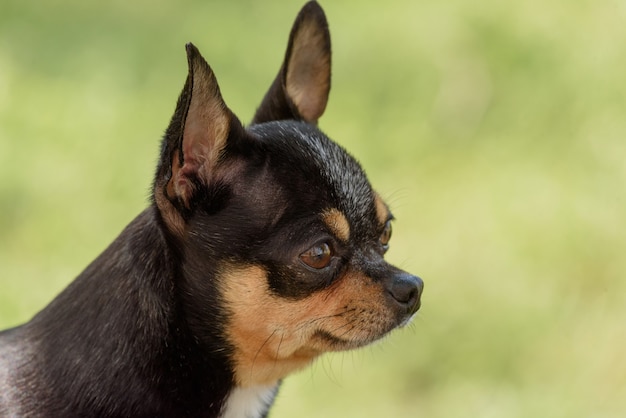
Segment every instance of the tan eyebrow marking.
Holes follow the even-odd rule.
[[[342,241],[347,242],[350,237],[350,227],[346,217],[342,212],[337,209],[333,208],[326,211],[322,214],[322,219],[333,234]]]
[[[376,210],[377,217],[381,225],[385,224],[389,220],[390,216],[390,212],[387,205],[384,202],[378,193],[374,193],[375,206]]]

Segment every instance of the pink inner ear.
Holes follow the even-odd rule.
[[[330,56],[326,46],[327,41],[324,33],[314,20],[303,23],[293,41],[292,50],[287,69],[285,86],[287,93],[303,118],[309,122],[315,122],[324,112],[330,87]]]
[[[171,198],[177,197],[188,207],[189,200],[193,191],[193,183],[189,181],[189,177],[185,175],[184,171],[179,162],[179,151],[175,151],[172,160],[172,174],[167,186],[167,196]]]
[[[221,153],[225,147],[229,128],[229,120],[228,111],[221,101],[210,98],[206,100],[196,100],[192,99],[184,128],[183,141],[183,160],[182,175],[189,177],[196,176],[205,182],[208,182],[218,162]],[[205,96],[201,92],[198,96]]]
[[[190,51],[189,60],[192,88],[190,101],[185,120],[182,142],[183,164],[181,168],[177,154],[172,161],[172,177],[167,191],[180,198],[187,206],[194,192],[194,179],[198,179],[207,184],[212,177],[221,154],[225,147],[230,128],[231,114],[221,96],[217,82],[210,68],[194,47]]]
[[[183,138],[183,155],[186,167],[189,161],[189,169],[196,172],[200,167],[216,163],[220,153],[225,146],[228,133],[229,118],[227,108],[221,96],[217,82],[211,69],[201,57],[196,57],[193,63],[193,81],[192,96],[185,123]]]

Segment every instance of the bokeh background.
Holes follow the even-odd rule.
[[[626,23],[626,3],[621,0],[532,0],[513,2],[490,0],[408,0],[386,1],[322,1],[330,22],[333,44],[333,89],[321,128],[361,160],[378,191],[389,200],[397,218],[389,259],[426,280],[423,308],[412,324],[371,348],[321,358],[313,367],[287,379],[271,417],[626,417]],[[227,104],[247,122],[282,62],[289,28],[302,2],[285,1],[3,0],[0,4],[0,328],[25,322],[76,276],[146,205],[159,142],[186,76],[185,43],[193,40],[215,70]]]

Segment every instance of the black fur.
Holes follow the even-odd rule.
[[[232,379],[228,366],[227,352],[216,342],[215,355],[207,357],[191,332],[182,301],[180,258],[170,247],[157,221],[155,211],[151,208],[139,215],[106,250],[49,305],[25,325],[0,333],[0,351],[12,368],[9,382],[0,383],[0,389],[7,390],[3,385],[10,384],[21,405],[20,416],[70,417],[75,416],[124,416],[143,417],[166,416],[217,416],[229,388],[223,382]],[[1,417],[11,412],[11,406],[0,404]]]

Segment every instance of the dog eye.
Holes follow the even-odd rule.
[[[379,240],[382,245],[384,250],[386,251],[389,247],[389,242],[392,235],[392,228],[391,221],[387,221],[385,225],[382,233],[379,239]]]
[[[312,247],[300,255],[301,261],[308,266],[315,269],[322,269],[326,267],[330,264],[332,257],[332,252],[330,247],[328,243],[322,243]]]

